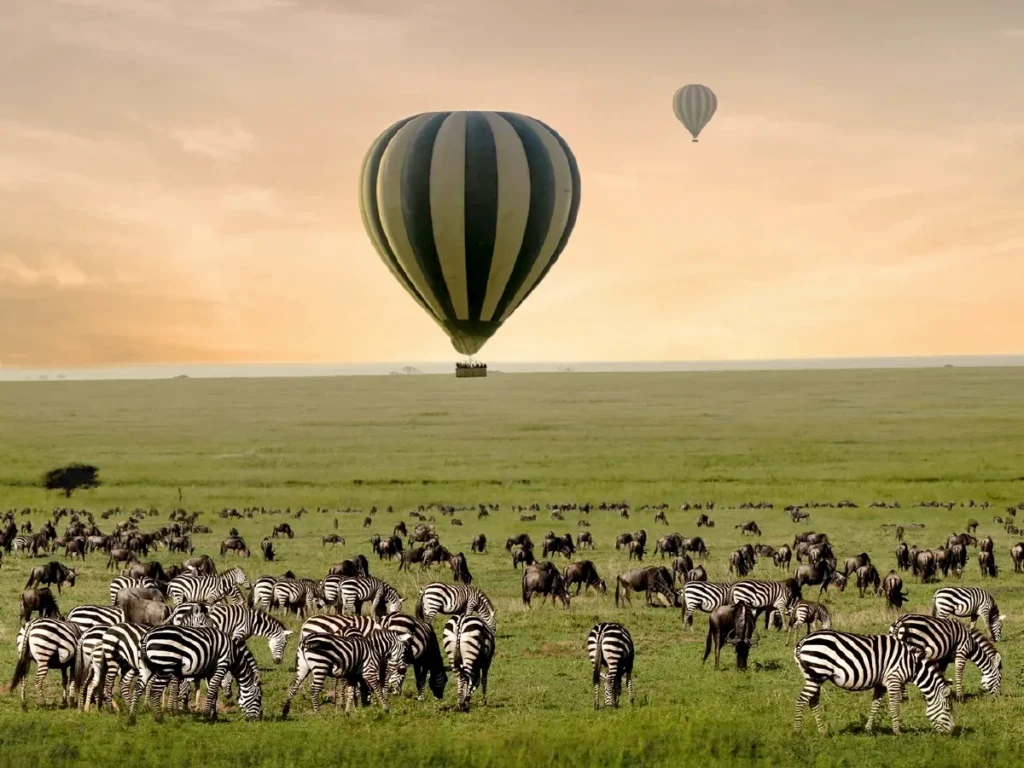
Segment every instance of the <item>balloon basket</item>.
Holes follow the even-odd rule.
[[[487,376],[487,367],[485,363],[467,362],[457,362],[455,368],[455,374],[457,378],[478,378]]]

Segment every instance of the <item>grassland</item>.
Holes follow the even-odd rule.
[[[990,518],[1008,504],[1024,501],[1024,370],[943,369],[939,370],[603,375],[506,375],[477,380],[423,377],[0,384],[0,507],[51,507],[64,501],[37,488],[43,470],[71,460],[99,464],[104,486],[72,499],[77,508],[159,507],[161,525],[181,492],[187,509],[203,509],[214,534],[196,537],[197,550],[214,554],[230,523],[215,516],[221,507],[396,508],[364,530],[361,513],[310,515],[291,521],[297,538],[278,541],[279,562],[243,561],[250,576],[290,570],[319,577],[332,562],[369,549],[368,533],[388,531],[415,504],[501,502],[503,511],[482,522],[465,512],[461,529],[439,519],[443,542],[468,554],[471,535],[485,532],[493,545],[487,555],[469,555],[476,583],[495,599],[499,610],[498,654],[492,671],[489,704],[464,715],[453,711],[454,684],[441,703],[404,697],[387,716],[373,708],[346,718],[330,709],[316,718],[301,694],[287,723],[277,720],[294,661],[294,643],[278,668],[260,639],[250,643],[262,664],[266,721],[247,724],[232,710],[216,725],[181,716],[158,724],[145,712],[131,729],[120,716],[36,708],[22,712],[16,694],[0,694],[0,763],[20,766],[104,763],[135,766],[499,765],[1019,765],[1024,711],[1024,576],[1012,574],[1008,552],[1013,542]],[[538,541],[547,529],[577,533],[576,514],[553,525],[542,512],[535,523],[520,523],[507,507],[513,503],[601,500],[672,504],[669,529],[692,535],[694,514],[678,511],[680,502],[715,500],[717,527],[708,533],[711,579],[725,578],[725,558],[742,540],[733,525],[753,517],[764,530],[763,541],[779,546],[798,530],[778,508],[787,503],[848,498],[861,509],[813,511],[810,526],[828,532],[841,556],[867,550],[884,573],[894,564],[893,541],[879,526],[893,521],[927,524],[917,543],[935,547],[973,515],[993,537],[1002,574],[990,585],[1006,615],[1003,694],[996,699],[973,696],[954,706],[957,736],[930,734],[919,693],[904,706],[905,735],[862,733],[870,696],[825,689],[823,702],[832,737],[790,733],[799,675],[781,634],[770,632],[752,653],[750,672],[741,675],[728,654],[719,673],[701,665],[706,617],[699,615],[693,633],[682,630],[679,611],[614,607],[611,595],[574,598],[571,610],[521,606],[519,573],[512,570],[500,542],[523,529]],[[636,707],[594,713],[584,637],[595,620],[618,619],[631,629],[638,649]],[[10,555],[0,570],[0,671],[13,672],[18,598],[30,563]],[[589,556],[607,578],[628,566],[611,542],[621,530],[660,531],[646,511],[625,522],[610,512],[589,515],[598,550]],[[889,625],[881,603],[852,591],[831,600],[837,628],[881,632]],[[110,575],[99,556],[88,559],[78,585],[61,596],[61,608],[104,600]],[[408,611],[427,576],[372,559],[371,568],[407,596]],[[257,517],[235,523],[254,549],[283,516]],[[993,503],[990,512],[915,508],[918,501],[972,499]],[[912,610],[927,611],[934,587],[909,584]],[[335,516],[348,545],[325,552],[318,537],[332,531]],[[760,499],[775,502],[776,511],[745,512],[730,507]],[[901,511],[866,509],[872,499],[900,500]],[[968,668],[967,690],[979,691],[977,669]],[[981,584],[973,558],[963,583]],[[46,687],[51,705],[59,696],[53,678]],[[775,577],[769,564],[758,575]]]

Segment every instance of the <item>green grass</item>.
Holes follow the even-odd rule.
[[[388,716],[373,708],[346,718],[329,707],[317,718],[301,693],[287,722],[277,720],[294,663],[294,641],[282,666],[273,666],[264,640],[250,643],[262,664],[266,721],[246,724],[233,708],[215,725],[185,715],[157,724],[147,710],[131,728],[121,716],[37,708],[31,696],[25,713],[16,694],[0,694],[0,763],[22,766],[107,762],[133,766],[468,765],[1002,765],[1017,764],[1021,742],[1024,576],[1013,575],[1008,552],[1014,541],[990,520],[1008,504],[1024,501],[1024,370],[941,369],[937,370],[603,375],[511,375],[472,380],[432,377],[0,384],[0,507],[52,507],[64,500],[37,488],[43,471],[68,461],[100,465],[103,487],[72,499],[77,508],[158,507],[162,512],[145,525],[163,524],[181,489],[187,509],[201,509],[214,534],[196,537],[197,550],[214,554],[230,523],[237,525],[254,550],[283,515],[228,522],[215,516],[221,507],[383,508],[370,530],[362,528],[363,512],[311,514],[291,522],[298,536],[276,542],[279,562],[242,561],[250,577],[286,570],[320,578],[330,563],[364,551],[370,531],[386,532],[416,504],[500,502],[504,509],[486,521],[464,512],[462,529],[438,519],[443,542],[467,553],[476,583],[495,599],[500,616],[488,707],[453,713],[454,684],[443,703],[410,699],[411,680]],[[614,607],[611,595],[574,598],[570,610],[520,604],[520,573],[512,570],[501,544],[508,535],[526,530],[538,543],[546,530],[578,532],[575,513],[554,524],[543,511],[534,523],[520,523],[507,507],[513,503],[599,500],[671,504],[669,529],[693,535],[695,513],[678,511],[680,502],[716,500],[716,528],[708,532],[711,579],[724,579],[726,557],[743,539],[732,526],[755,518],[773,546],[790,540],[797,529],[780,510],[785,503],[850,498],[860,510],[813,510],[810,527],[828,532],[840,557],[867,550],[884,573],[894,565],[893,544],[882,523],[925,522],[918,544],[936,547],[973,516],[994,539],[1001,576],[990,586],[1008,617],[1003,642],[1004,686],[999,698],[974,696],[954,705],[957,736],[930,734],[918,691],[904,707],[905,735],[862,733],[870,696],[826,688],[822,699],[831,737],[819,738],[811,721],[799,737],[790,732],[800,677],[782,635],[771,631],[752,652],[750,672],[739,674],[727,652],[720,672],[701,665],[707,617],[698,615],[694,632],[682,631],[679,611]],[[619,620],[630,628],[637,646],[636,707],[595,713],[584,644],[587,631],[598,620]],[[0,670],[13,673],[18,600],[30,563],[12,554],[0,570]],[[652,536],[664,531],[638,510],[629,522],[599,511],[589,516],[598,550],[589,556],[609,580],[628,563],[612,546],[615,533],[645,527]],[[881,632],[889,625],[881,602],[851,592],[831,599],[837,629]],[[105,600],[110,573],[99,555],[80,566],[80,583],[60,597],[61,608]],[[372,559],[370,568],[406,594],[408,611],[427,576]],[[973,499],[994,504],[990,511],[917,509],[918,501]],[[337,517],[348,546],[325,551],[318,540]],[[909,585],[912,610],[927,611],[934,586]],[[493,545],[486,555],[468,555],[470,538],[484,531]],[[776,510],[748,512],[732,508],[744,501],[774,501]],[[866,509],[872,499],[899,499],[901,511]],[[965,676],[968,692],[979,692],[979,675],[972,665]],[[973,556],[963,583],[981,584]],[[51,706],[59,694],[53,677],[46,688]],[[755,575],[774,578],[777,572],[767,563]]]

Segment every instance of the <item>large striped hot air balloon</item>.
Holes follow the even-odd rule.
[[[692,135],[692,141],[697,143],[699,134],[711,119],[715,113],[718,103],[717,98],[711,89],[704,85],[698,84],[688,84],[677,90],[673,97],[673,108],[676,116]]]
[[[576,159],[567,144],[553,129],[532,117],[508,112],[457,111],[423,113],[398,121],[378,136],[364,158],[360,183],[360,204],[365,229],[385,264],[420,306],[443,328],[460,354],[474,355],[538,285],[558,259],[575,224],[580,201],[580,179]]]

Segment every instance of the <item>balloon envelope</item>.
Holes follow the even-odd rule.
[[[711,89],[704,85],[698,84],[688,84],[677,90],[673,97],[673,108],[676,116],[690,132],[695,143],[698,135],[711,119],[715,113],[718,103],[717,98]]]
[[[503,112],[454,111],[425,113],[401,119],[381,133],[368,150],[361,169],[360,202],[364,228],[386,266],[420,306],[445,330],[458,353],[474,355],[533,291],[557,261],[574,227],[580,202],[580,179],[576,160],[566,142],[548,125],[525,115]]]

